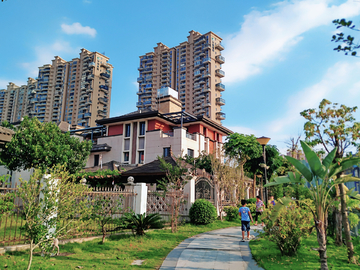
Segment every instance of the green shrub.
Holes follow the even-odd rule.
[[[303,237],[307,237],[310,233],[313,226],[312,215],[309,211],[309,209],[305,209],[299,206],[294,202],[293,204],[287,207],[280,210],[276,219],[272,221],[271,218],[272,211],[276,211],[277,207],[265,209],[262,215],[262,220],[265,224],[264,233],[267,239],[275,243],[278,247],[282,255],[292,256],[296,255],[297,251],[300,247],[301,241]]]
[[[132,229],[133,234],[140,235],[145,235],[145,231],[152,228],[153,229],[159,229],[164,227],[164,222],[163,222],[161,217],[158,213],[150,214],[146,215],[146,214],[124,213],[124,216],[120,219],[120,223],[122,223],[124,227],[128,229]]]
[[[207,224],[211,223],[215,220],[217,216],[217,212],[216,209],[212,204],[212,203],[204,199],[197,199],[191,207],[189,213],[189,215],[191,223],[196,224]]]
[[[226,219],[229,221],[233,221],[237,219],[238,219],[239,215],[238,213],[239,211],[237,207],[231,206],[225,206],[224,209],[223,209],[226,214]]]
[[[251,198],[247,199],[247,204],[255,204],[256,202],[256,198]]]

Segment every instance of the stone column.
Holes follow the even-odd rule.
[[[145,183],[136,183],[134,186],[134,192],[137,194],[134,199],[134,209],[133,209],[136,214],[142,214],[146,213],[147,205],[147,187]]]
[[[189,179],[187,183],[184,187],[184,195],[188,195],[186,201],[187,199],[187,207],[188,211],[189,211],[192,205],[195,201],[195,178],[197,177],[193,177],[190,181]]]

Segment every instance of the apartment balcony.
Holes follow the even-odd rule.
[[[225,63],[225,57],[224,57],[220,55],[219,55],[215,57],[216,61],[221,64]]]
[[[194,110],[198,110],[202,108],[202,106],[200,105],[196,105],[195,107],[194,105]]]
[[[152,92],[150,91],[146,91],[142,93],[141,96],[142,97],[151,97],[152,96]]]
[[[138,91],[136,94],[139,95],[141,95],[145,92]]]
[[[217,112],[216,115],[216,119],[219,120],[225,120],[226,118],[226,114],[222,112]]]
[[[91,117],[91,113],[85,113],[84,116],[84,118],[90,118]]]
[[[204,101],[206,102],[203,104],[203,107],[210,107],[211,105],[212,104],[208,101]]]
[[[204,93],[210,92],[211,90],[211,88],[206,87],[201,91]]]
[[[110,68],[110,65],[108,63],[104,62],[99,64],[101,65],[99,66],[102,66],[106,68]]]
[[[203,65],[201,65],[198,69],[201,71],[206,69],[207,68]]]
[[[199,83],[201,84],[205,84],[206,82],[204,79],[202,81],[201,79]]]
[[[90,100],[86,100],[88,101],[84,104],[87,106],[92,104],[92,101]]]
[[[110,78],[110,74],[106,73],[100,73],[100,76],[108,79]]]
[[[95,63],[94,62],[90,62],[88,66],[91,67],[95,66]]]
[[[196,84],[194,84],[194,90],[201,89],[202,86],[198,83]]]
[[[212,62],[211,61],[211,58],[209,57],[205,58],[202,60],[202,62],[203,64],[208,63]]]
[[[141,102],[137,102],[136,105],[138,107],[140,107],[144,104]]]
[[[85,104],[87,100],[83,98],[80,98],[79,102],[80,106],[81,104]]]
[[[153,68],[144,68],[143,73],[151,73],[153,70]]]
[[[216,90],[221,91],[219,92],[225,91],[225,85],[221,83],[219,83],[215,85],[216,89]]]
[[[216,98],[216,104],[221,106],[225,105],[225,100],[222,98]]]
[[[143,105],[148,105],[152,104],[152,101],[150,100],[149,101],[145,101],[144,100]]]
[[[205,43],[204,45],[203,43],[202,49],[211,49],[211,44],[209,43]]]
[[[144,77],[139,77],[138,79],[137,77],[137,82],[140,83],[144,80]]]
[[[106,105],[108,103],[108,99],[106,98],[104,98],[100,97],[99,100],[99,102]]]
[[[152,84],[147,84],[145,87],[145,89],[151,89],[152,88]]]
[[[225,72],[219,69],[218,68],[215,72],[216,75],[221,78],[225,76]]]
[[[90,80],[92,80],[94,78],[94,74],[89,74],[91,75],[88,75],[87,79]]]
[[[215,47],[216,48],[220,50],[220,51],[225,49],[224,48],[224,47],[220,42],[216,44]]]
[[[201,37],[201,38],[195,41],[194,44],[195,46],[202,43],[206,42],[206,38],[205,37]]]
[[[99,88],[101,90],[109,90],[108,86],[106,85],[100,85]]]

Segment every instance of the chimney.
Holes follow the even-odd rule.
[[[182,109],[182,104],[180,100],[178,98],[178,92],[168,87],[166,87],[158,90],[157,102],[158,106],[158,111],[161,113],[167,113],[180,112]]]

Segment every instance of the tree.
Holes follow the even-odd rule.
[[[353,36],[349,35],[346,36],[343,32],[339,32],[332,36],[332,41],[336,43],[340,42],[341,44],[334,48],[334,50],[340,52],[344,52],[346,56],[347,55],[349,54],[352,56],[357,56],[357,52],[355,51],[360,48],[359,44],[354,42],[355,38]],[[349,30],[356,31],[360,31],[360,30],[355,28],[355,25],[352,24],[352,21],[347,21],[344,19],[337,19],[332,22],[336,25],[336,29],[344,28]]]
[[[328,270],[327,262],[326,247],[327,242],[326,239],[327,219],[328,209],[335,199],[329,194],[336,185],[358,180],[356,178],[348,176],[338,178],[336,175],[356,164],[360,163],[360,158],[348,158],[337,162],[333,162],[336,156],[337,148],[335,148],[321,161],[314,150],[312,150],[309,145],[302,141],[301,140],[301,145],[310,167],[309,169],[300,161],[286,155],[286,157],[295,167],[300,172],[291,172],[286,176],[276,178],[275,181],[268,184],[265,186],[271,186],[280,185],[286,183],[304,183],[305,180],[310,187],[309,189],[315,208],[313,211],[309,205],[309,209],[313,215],[315,226],[317,233],[317,239],[319,246],[318,250],[321,264],[321,270]],[[292,198],[283,198],[278,201],[274,208],[272,220],[276,218],[282,208],[292,202]]]
[[[298,138],[292,137],[288,140],[290,141],[287,141],[285,142],[288,147],[289,152],[290,152],[292,157],[296,158],[296,154],[298,149],[299,143],[301,136],[301,134],[296,137]]]
[[[37,168],[44,170],[58,164],[67,164],[65,169],[71,173],[75,173],[83,168],[90,153],[92,145],[91,141],[83,141],[71,136],[69,132],[63,133],[56,124],[51,122],[45,123],[41,123],[35,118],[31,118],[25,117],[24,119],[16,129],[11,141],[5,144],[4,150],[0,152],[0,160],[5,163],[10,170],[15,170]]]
[[[15,206],[13,202],[14,198],[14,193],[10,192],[8,193],[7,194],[5,190],[5,193],[0,193],[0,221],[2,217],[2,216],[7,214],[14,209]],[[0,176],[0,187],[2,187],[7,181],[7,179],[11,176],[7,175],[4,175]]]
[[[244,180],[244,166],[248,160],[256,158],[262,156],[262,149],[261,145],[257,141],[255,135],[247,135],[236,133],[234,133],[227,137],[224,146],[225,153],[231,158],[236,158],[240,168],[240,172],[241,190],[244,190],[243,184]]]
[[[57,239],[67,235],[71,231],[76,229],[83,225],[82,221],[87,220],[92,211],[91,202],[85,199],[87,193],[91,191],[88,187],[75,182],[74,177],[61,166],[57,166],[47,170],[48,175],[44,175],[42,170],[36,169],[29,181],[20,180],[21,184],[18,190],[18,195],[22,202],[23,212],[25,219],[25,224],[22,229],[25,235],[30,242],[30,255],[27,269],[30,269],[32,261],[34,248],[40,247],[44,253],[50,252],[52,243]]]
[[[183,189],[188,181],[192,176],[189,175],[189,171],[181,159],[175,159],[175,164],[167,163],[164,158],[158,157],[162,170],[166,172],[166,177],[160,180],[158,185],[163,191],[162,196],[170,195],[172,198],[172,203],[170,204],[171,212],[171,229],[173,233],[177,231],[178,219],[181,205],[184,201],[184,196]]]
[[[344,157],[345,151],[351,145],[359,148],[359,143],[357,143],[360,137],[360,123],[355,121],[355,119],[352,114],[357,111],[357,107],[349,107],[335,103],[333,104],[324,98],[320,103],[318,110],[312,109],[307,109],[300,113],[307,121],[304,125],[304,127],[306,138],[311,146],[321,145],[327,153],[336,148],[335,162],[340,162],[343,157]],[[354,262],[354,249],[351,240],[350,228],[346,209],[345,190],[344,184],[339,184],[336,190],[336,195],[340,197],[341,205],[341,217],[346,239],[346,243],[348,250],[349,261]],[[336,241],[338,245],[342,245],[341,236],[341,223],[338,218],[337,225],[339,229],[336,230],[337,234]],[[338,172],[337,177],[340,178],[342,172]]]
[[[106,242],[105,241],[106,235],[106,225],[112,221],[113,221],[113,215],[122,211],[123,210],[121,207],[122,204],[120,199],[116,199],[115,196],[100,194],[95,198],[95,199],[92,212],[91,214],[91,218],[98,221],[101,227],[101,230],[103,235],[102,239],[102,243]]]
[[[182,159],[189,164],[194,166],[195,168],[204,169],[205,169],[205,171],[211,174],[212,173],[211,160],[211,154],[207,154],[204,150],[203,152],[201,152],[199,156],[195,158],[188,155],[185,155],[185,157],[179,159]]]

